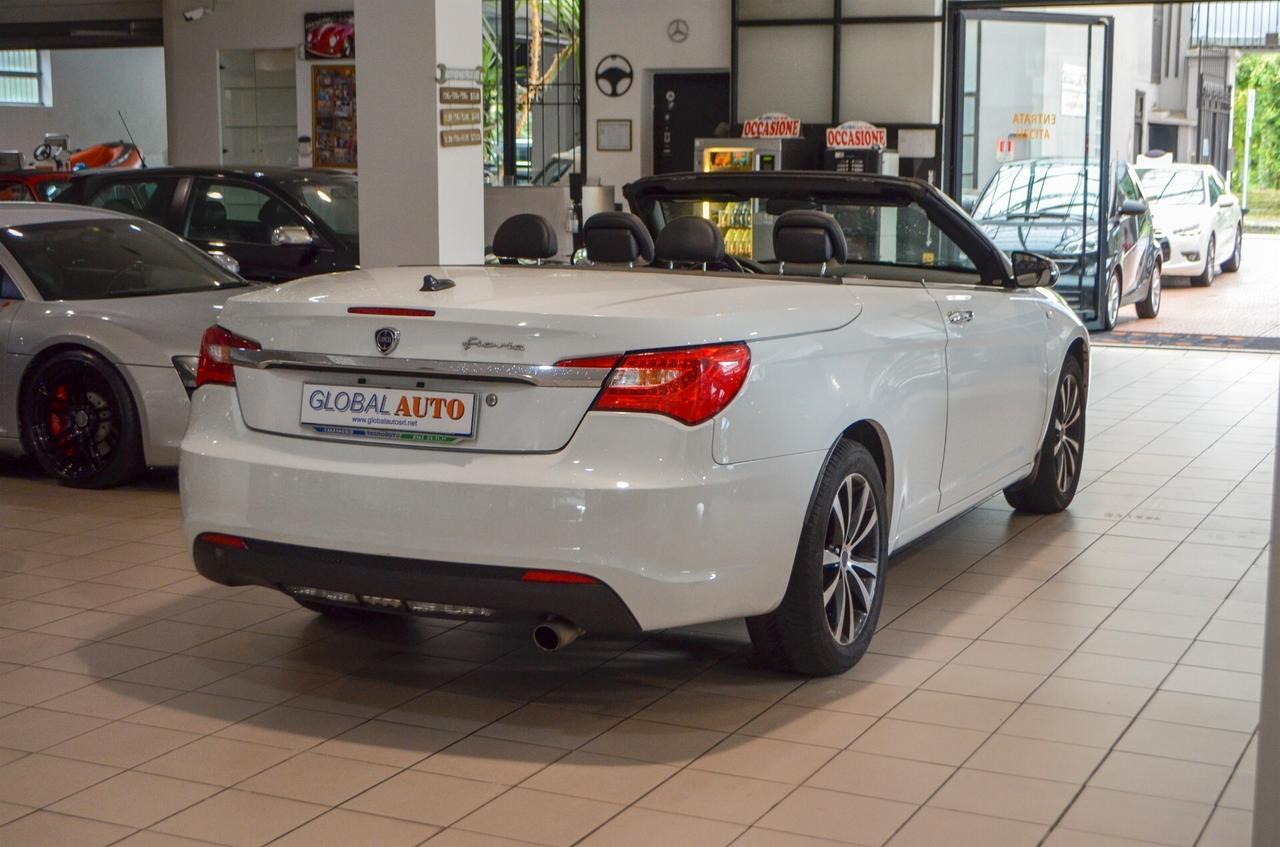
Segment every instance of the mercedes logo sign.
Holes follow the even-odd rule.
[[[597,87],[605,96],[613,98],[620,97],[626,94],[632,86],[634,74],[633,68],[629,60],[619,54],[609,54],[601,59],[595,70],[595,82]]]
[[[674,19],[667,25],[667,35],[670,41],[677,43],[682,43],[686,41],[689,35],[689,27],[688,22],[684,19]]]

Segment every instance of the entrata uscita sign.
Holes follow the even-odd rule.
[[[783,113],[768,113],[755,118],[750,119],[743,123],[742,138],[795,138],[801,136],[801,121]]]
[[[826,129],[826,148],[831,149],[867,149],[877,147],[883,148],[887,147],[887,130],[862,121],[848,121],[836,127]]]

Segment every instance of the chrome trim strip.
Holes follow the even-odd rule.
[[[584,368],[506,363],[472,362],[324,354],[273,350],[250,350],[232,349],[231,364],[260,370],[273,368],[385,374],[490,381],[520,382],[541,387],[600,388],[611,370],[607,368]]]

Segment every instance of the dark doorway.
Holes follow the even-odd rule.
[[[730,121],[731,99],[731,75],[727,73],[659,73],[654,76],[653,128],[653,172],[657,174],[694,170],[694,139],[702,137],[715,137],[718,129],[726,132]]]

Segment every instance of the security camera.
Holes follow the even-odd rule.
[[[191,22],[201,19],[204,15],[212,10],[206,7],[196,7],[182,12],[184,20]]]

